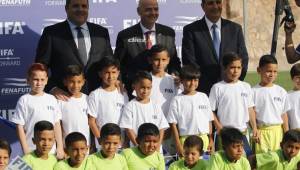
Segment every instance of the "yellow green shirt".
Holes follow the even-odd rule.
[[[296,170],[297,168],[297,164],[300,159],[300,155],[299,154],[291,159],[291,161],[289,162],[284,159],[283,153],[281,149],[279,149],[279,150],[267,152],[267,153],[256,154],[257,165],[257,169],[260,170]]]
[[[235,162],[230,162],[226,157],[224,151],[219,151],[212,155],[209,161],[208,170],[249,170],[251,169],[250,165],[248,161],[245,157],[241,157],[240,159]]]
[[[56,163],[56,165],[55,165],[53,170],[87,170],[86,168],[86,164],[87,160],[86,158],[81,164],[80,167],[76,168],[71,167],[68,162],[68,159],[64,160],[63,160]]]
[[[205,160],[201,160],[203,159],[198,160],[197,164],[191,169],[190,169],[184,165],[184,160],[182,159],[180,160],[179,160],[175,162],[174,162],[170,165],[169,170],[206,170],[208,162]]]
[[[125,158],[121,155],[116,153],[113,159],[108,159],[104,158],[100,151],[91,155],[89,156],[87,160],[87,169],[90,170],[128,170],[127,164]]]
[[[36,156],[35,152],[34,151],[30,153],[25,155],[22,159],[33,169],[31,170],[53,170],[53,168],[57,162],[57,160],[55,156],[51,154],[50,153],[47,160],[45,160],[40,158]]]
[[[123,152],[123,154],[127,162],[128,168],[130,170],[165,170],[165,165],[164,158],[161,154],[156,151],[152,154],[147,156],[142,153],[138,148],[139,147],[134,147],[132,148],[124,149]]]

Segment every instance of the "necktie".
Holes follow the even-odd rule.
[[[146,45],[146,49],[149,49],[147,50],[151,49],[152,45],[151,38],[150,40],[150,35],[152,31],[147,31],[146,33],[145,31]]]
[[[84,39],[84,36],[81,30],[83,28],[79,27],[76,27],[77,31],[78,47],[78,51],[81,59],[85,66],[87,62],[87,56],[86,47]]]
[[[219,36],[217,32],[217,25],[215,24],[213,24],[211,28],[212,28],[213,32],[212,36],[213,34],[213,43],[218,59],[219,59],[220,44],[220,40]]]

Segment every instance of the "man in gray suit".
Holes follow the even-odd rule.
[[[243,65],[242,73],[240,79],[243,80],[246,74],[248,66],[248,55],[244,40],[243,34],[241,26],[236,23],[230,21],[225,19],[221,18],[222,8],[222,0],[202,0],[202,8],[205,13],[205,15],[202,19],[185,26],[183,30],[182,49],[182,60],[183,64],[190,64],[195,66],[199,68],[201,72],[201,78],[200,78],[198,90],[207,94],[209,94],[211,88],[213,84],[221,80],[222,80],[222,70],[221,66],[222,56],[226,53],[230,52],[234,52],[238,54],[242,59]]]
[[[158,5],[157,0],[140,0],[138,6],[137,11],[141,19],[139,23],[120,32],[117,37],[116,46],[114,56],[120,60],[121,65],[121,69],[122,79],[124,83],[129,95],[131,95],[132,91],[131,85],[132,79],[135,73],[139,70],[149,70],[150,66],[147,60],[147,49],[151,48],[151,45],[160,44],[167,48],[170,56],[170,63],[167,69],[168,69],[169,74],[180,70],[180,61],[177,55],[175,43],[175,33],[173,29],[164,25],[156,23],[159,15],[159,9]]]
[[[86,79],[86,83],[82,90],[83,92],[88,93],[98,87],[99,87],[100,83],[95,66],[98,61],[105,56],[112,55],[112,51],[109,38],[108,30],[102,26],[87,22],[88,13],[89,7],[88,0],[66,0],[65,8],[67,15],[67,20],[45,28],[39,42],[37,50],[35,62],[39,62],[47,65],[51,72],[49,80],[45,91],[49,91],[57,98],[63,100],[68,100],[68,94],[63,84],[63,78],[65,69],[69,65],[78,65],[84,68],[84,74]]]

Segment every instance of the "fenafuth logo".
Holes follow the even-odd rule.
[[[24,94],[30,92],[30,88],[27,83],[25,78],[3,78],[2,80],[3,84],[1,90],[1,95],[15,95]]]

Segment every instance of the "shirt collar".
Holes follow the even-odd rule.
[[[221,18],[215,23],[211,22],[205,15],[205,20],[209,30],[211,30],[212,25],[215,24],[216,24],[218,29],[221,29]]]
[[[75,30],[77,28],[75,27],[79,27],[78,26],[74,24],[69,20],[67,18],[67,21],[71,29],[71,30]],[[81,28],[87,31],[88,31],[88,27],[86,21],[84,24],[80,26]]]
[[[143,26],[141,22],[140,21],[140,25],[143,33],[144,34],[149,31],[154,32],[156,31],[155,24],[154,25],[150,30]]]

